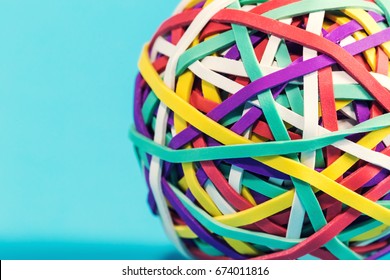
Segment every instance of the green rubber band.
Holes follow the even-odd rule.
[[[282,94],[278,96],[275,101],[282,106],[288,109],[291,109],[291,105],[290,105],[288,97],[286,95],[282,95]],[[295,113],[297,113],[296,111]]]
[[[241,5],[247,5],[256,4],[268,2],[270,0],[241,0],[239,1]]]
[[[300,258],[298,259],[301,260],[320,260],[320,259],[311,255],[306,255]]]
[[[189,49],[183,53],[180,57],[177,65],[176,74],[178,76],[182,75],[187,68],[192,64],[197,61],[207,56],[217,52],[220,50],[233,46],[235,40],[234,35],[232,31],[228,31],[216,36],[211,38],[206,41],[204,41],[197,45]]]
[[[302,182],[302,184],[295,184],[296,191],[305,209],[311,223],[315,231],[318,231],[322,228],[327,224],[324,214],[314,192],[312,188],[305,183]],[[329,242],[324,245],[329,251],[337,257],[341,259],[355,259],[357,260],[363,258],[357,254],[350,249],[336,237],[333,237]],[[299,180],[295,179],[296,180],[299,182]]]
[[[325,167],[326,166],[324,156],[323,151],[322,149],[318,149],[316,152],[316,160],[315,160],[316,162],[315,166],[319,168]]]
[[[264,76],[260,69],[248,32],[247,28],[243,26],[232,24],[232,27],[236,42],[245,68],[251,81],[254,81]],[[265,116],[276,140],[290,140],[289,136],[282,120],[276,108],[274,99],[270,90],[267,90],[257,97],[260,103]],[[236,8],[240,8],[239,3],[235,3],[230,6]]]
[[[363,86],[358,85],[335,85],[334,87],[335,93],[335,99],[338,100],[356,100],[371,101],[375,99],[362,87]]]
[[[376,3],[383,11],[387,21],[388,22],[390,23],[390,3],[386,0],[377,0],[375,1]]]
[[[287,249],[301,242],[303,239],[288,239],[263,233],[255,232],[250,231],[225,225],[217,221],[203,210],[196,206],[183,194],[172,186],[170,185],[171,188],[175,193],[178,198],[184,205],[194,218],[202,224],[206,228],[210,231],[221,236],[255,244],[261,245],[266,247],[270,247],[280,249]]]
[[[374,101],[373,97],[368,94],[366,90],[360,85],[334,85],[335,100],[351,100],[370,101]],[[295,86],[288,85],[286,88],[286,95],[282,94],[277,97],[276,102],[286,108],[291,108],[293,111],[303,117],[303,106],[302,108],[303,101],[302,94],[300,90],[296,92],[291,92],[290,87],[295,88]],[[302,99],[302,101],[298,100]]]
[[[362,86],[358,85],[335,85],[335,100],[353,100],[372,101],[373,97],[369,94],[365,90]],[[283,106],[287,108],[291,108],[294,112],[302,116],[303,114],[303,100],[301,92],[298,87],[289,84],[286,88],[286,95],[279,95],[276,102]],[[150,124],[152,121],[154,109],[158,107],[159,101],[152,91],[148,96],[142,108],[142,115],[144,120],[146,124]],[[228,126],[236,122],[242,116],[237,112],[240,110],[235,110],[235,113],[231,113],[221,121],[221,125]]]
[[[299,87],[295,86],[288,85],[285,90],[287,99],[291,109],[292,109],[292,111],[302,116],[303,116],[303,98],[300,90]]]
[[[287,192],[288,191],[284,189],[267,181],[261,179],[256,176],[253,175],[246,171],[244,171],[243,176],[242,183],[248,188],[267,197],[272,198],[274,198]],[[222,172],[224,175],[227,179],[230,171],[230,167],[226,165],[222,164],[220,164],[219,168]]]
[[[242,114],[243,108],[241,105],[240,107],[231,112],[220,121],[221,125],[225,126],[226,127],[231,125],[235,123],[241,119],[242,118]]]
[[[289,107],[284,106],[287,108],[291,108],[293,112],[294,112],[302,116],[303,116],[303,103],[304,105],[303,98],[300,88],[297,86],[290,83],[285,89],[286,95],[279,95],[282,96],[286,96],[287,98],[287,102],[289,103]],[[288,48],[284,40],[282,40],[279,46],[278,50],[276,54],[276,60],[279,66],[283,68],[284,67],[286,67],[292,63]],[[298,83],[301,84],[303,83]]]
[[[208,255],[217,257],[218,256],[222,256],[225,255],[218,250],[212,246],[203,242],[199,239],[194,240],[194,241],[199,249],[203,252]]]
[[[139,155],[141,160],[140,161],[145,167],[149,169],[150,168],[150,164],[148,159],[147,156],[147,155],[144,151],[140,150],[139,151]]]
[[[326,1],[310,0],[308,1],[300,1],[268,12],[262,15],[270,18],[278,20],[278,19],[294,17],[297,14],[305,14],[320,10],[324,7],[328,7],[328,10],[337,10],[337,8],[350,6],[378,12],[383,15],[383,11],[374,4],[365,1],[351,0],[344,0],[341,5],[339,0],[328,0]],[[222,49],[226,49],[234,44],[235,38],[232,29],[199,44],[200,45],[195,46],[183,53],[178,62],[176,75],[178,76],[182,74],[192,63],[218,51]],[[253,30],[248,34],[254,34]]]
[[[357,225],[350,229],[338,235],[338,238],[342,241],[344,242],[349,241],[355,237],[365,233],[381,225],[382,225],[382,223],[375,220],[371,220],[364,223]]]
[[[390,120],[390,113],[389,113],[367,121],[347,130],[334,132],[311,139],[288,141],[283,141],[259,143],[255,143],[248,145],[239,145],[223,146],[200,148],[195,148],[187,150],[173,150],[165,146],[160,146],[150,139],[138,133],[134,127],[130,129],[130,138],[138,148],[150,154],[158,157],[165,161],[173,163],[195,162],[211,160],[242,158],[249,158],[263,156],[283,155],[301,152],[317,150],[332,144],[348,136],[355,134],[378,130],[389,126]]]
[[[148,95],[142,108],[142,115],[145,123],[149,125],[152,120],[154,111],[160,103],[160,101],[154,93],[152,90],[149,95]]]
[[[237,46],[241,55],[241,59],[251,81],[257,80],[263,76],[258,62],[246,27],[232,24],[232,28],[236,39]],[[272,93],[269,89],[256,96],[269,126],[276,141],[280,141],[282,140],[287,141],[291,140],[285,127],[283,121],[278,113]],[[294,178],[291,178],[297,192],[303,189],[312,189],[307,184]],[[298,161],[298,156],[294,154],[289,156],[291,156],[293,160]],[[293,223],[294,227],[300,227],[300,223]]]
[[[288,239],[262,233],[253,232],[246,230],[225,225],[217,221],[203,210],[194,205],[185,195],[171,185],[169,185],[181,202],[192,215],[204,226],[210,231],[215,233],[221,236],[255,244],[256,245],[263,246],[267,248],[282,249],[288,249],[304,240],[305,239]],[[342,234],[339,235],[346,241],[365,232],[358,232],[353,229],[351,230],[347,230]],[[390,204],[386,206],[390,209]],[[348,259],[352,259],[349,255]],[[371,229],[376,227],[374,225]]]
[[[327,11],[340,10],[348,8],[358,8],[370,11],[374,11],[383,15],[383,11],[376,4],[365,1],[357,0],[328,0],[324,1],[312,0],[301,0],[301,1],[289,4],[267,12],[262,15],[274,19],[278,19],[289,18],[311,13],[321,11]]]
[[[235,36],[237,45],[245,68],[251,81],[257,80],[263,76],[261,71],[246,27],[232,24],[232,28]],[[315,230],[318,231],[327,224],[324,214],[312,188],[306,183],[295,178],[291,178],[296,190],[297,194],[301,201]],[[278,141],[282,140],[287,141],[291,140],[275,105],[274,99],[270,90],[268,90],[257,97],[270,128],[276,140]],[[360,256],[348,248],[348,247],[335,237],[324,246],[337,257],[341,259],[360,259]],[[292,157],[294,161],[299,161],[298,157],[295,153]],[[278,11],[290,6],[289,5],[272,11],[278,12]],[[231,6],[235,8],[240,8],[239,4],[232,4]],[[293,226],[300,227],[299,223],[293,223]],[[320,10],[324,10],[322,6]]]
[[[268,124],[276,141],[246,145],[217,146],[197,149],[173,150],[159,145],[140,134],[134,128],[130,132],[130,136],[137,147],[137,155],[145,165],[149,153],[169,162],[193,162],[211,160],[220,160],[226,158],[248,158],[263,156],[286,155],[299,163],[298,153],[309,151],[316,151],[316,167],[324,165],[324,157],[321,149],[328,146],[353,134],[370,132],[387,127],[390,122],[389,113],[360,124],[348,130],[335,132],[309,139],[291,141],[285,124],[276,107],[276,102],[302,116],[303,112],[303,95],[299,86],[302,82],[298,79],[290,82],[275,102],[270,89],[257,96]],[[192,63],[236,43],[240,52],[244,67],[252,81],[261,78],[262,74],[250,38],[251,34],[257,33],[257,30],[249,30],[243,25],[232,24],[232,30],[205,41],[185,52],[180,58],[176,70],[178,75]],[[209,215],[186,197],[179,189],[169,185],[179,199],[193,216],[197,220],[210,231],[223,236],[256,244],[260,247],[276,249],[288,249],[302,241],[302,238],[290,239],[228,226],[219,222]],[[359,8],[384,13],[375,4],[364,1],[353,0],[335,1],[302,0],[273,10],[263,15],[277,19],[288,18],[317,11],[330,10],[337,10],[345,8]],[[302,231],[306,234],[310,234],[323,228],[327,223],[323,211],[311,186],[305,182],[291,178],[297,194],[301,201],[310,221]],[[376,225],[375,221],[369,220],[367,224],[359,225],[359,229],[351,228],[330,240],[325,246],[333,255],[341,259],[362,259],[348,247],[352,238],[368,231]],[[272,198],[284,194],[286,190],[264,181],[247,171],[243,171],[242,184],[257,192]],[[343,100],[374,100],[360,85],[334,85],[336,99]],[[151,128],[155,128],[154,111],[159,102],[153,93],[147,99],[142,109],[142,116],[144,120]],[[287,66],[292,63],[285,43],[282,41],[276,57],[279,66],[285,61]],[[240,119],[244,108],[241,107],[218,122],[227,127]],[[220,252],[213,252],[210,246],[195,239],[197,246],[207,254],[223,254]],[[290,218],[290,222],[298,221],[294,227],[300,229],[303,224],[298,222],[303,215],[293,213]],[[257,3],[261,1],[246,0],[236,1],[231,8],[240,8],[241,4]],[[231,167],[220,163],[219,167],[226,178],[229,174]],[[171,173],[171,184],[176,184],[178,179],[176,174]],[[384,3],[385,13],[388,18],[390,4]],[[166,143],[170,143],[172,138],[171,132],[166,133]],[[291,182],[287,180],[285,185],[287,189]],[[294,202],[293,209],[298,208]],[[293,237],[299,237],[298,233]]]

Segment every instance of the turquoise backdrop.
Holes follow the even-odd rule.
[[[0,259],[180,259],[181,257],[164,235],[159,219],[153,217],[146,203],[146,186],[135,159],[132,146],[128,139],[128,130],[132,121],[132,95],[138,57],[143,44],[149,40],[161,22],[170,16],[178,0],[150,0],[146,1],[124,0],[0,0]]]
[[[146,1],[124,0],[0,0],[0,251],[0,259],[146,259],[181,258],[164,234],[158,218],[153,217],[146,203],[146,186],[136,163],[132,146],[128,139],[128,130],[132,121],[132,96],[138,57],[143,44],[152,36],[159,24],[171,14],[178,1],[174,0],[152,0]]]

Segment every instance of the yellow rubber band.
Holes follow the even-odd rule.
[[[387,225],[382,225],[380,226],[375,228],[369,231],[355,237],[350,240],[350,241],[355,242],[364,241],[369,240],[375,238],[379,236],[389,228]]]
[[[375,71],[377,66],[376,57],[376,51],[374,47],[363,52],[363,54],[373,72],[374,71]],[[328,18],[331,19],[335,22],[340,25],[346,24],[346,23],[350,22],[350,19],[345,17],[337,17],[332,15],[328,15]],[[357,40],[358,41],[363,39],[367,37],[366,33],[362,31],[358,31],[353,34],[353,38]]]
[[[208,194],[204,190],[200,185],[196,177],[194,168],[192,163],[188,163],[182,164],[184,175],[185,186],[189,187],[192,193],[198,201],[200,201],[205,210],[209,212],[213,216],[218,216],[222,214]],[[178,79],[177,91],[177,95],[182,98],[183,101],[188,101],[190,97],[192,87],[194,80],[194,76],[189,70],[182,75]],[[228,238],[224,238],[227,243],[240,254],[251,255],[257,255],[261,253],[252,246],[241,241]],[[176,133],[180,133],[184,129],[187,127],[186,121],[176,114],[174,116],[174,121]],[[215,94],[214,93],[211,87],[210,90],[211,94]],[[195,238],[197,237],[194,233],[191,238]]]
[[[375,21],[367,12],[362,9],[345,9],[343,12],[355,20],[364,28],[366,32],[370,35],[380,32],[382,30],[378,24]],[[381,45],[381,47],[388,57],[390,56],[390,42],[386,42]]]
[[[387,209],[369,200],[333,181],[330,177],[334,179],[339,178],[332,173],[326,176],[290,159],[279,156],[272,157],[261,157],[255,159],[275,169],[305,182],[330,195],[345,204],[387,225],[390,225],[390,210]],[[142,75],[161,101],[190,124],[204,132],[204,133],[226,145],[243,144],[248,144],[252,143],[250,140],[234,133],[217,123],[211,120],[184,101],[168,88],[161,80],[158,74],[154,69],[149,59],[146,46],[141,56],[139,67]],[[227,215],[220,217],[216,217],[223,223],[234,226],[240,226],[258,221],[290,207],[292,203],[293,191],[290,191],[263,204],[236,214]],[[388,128],[374,132],[377,136],[384,137],[380,139],[375,139],[379,142],[390,133],[390,129]],[[247,212],[252,213],[261,212],[262,215],[256,216],[248,216]]]

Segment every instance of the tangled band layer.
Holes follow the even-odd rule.
[[[353,0],[271,0],[225,0],[203,1],[182,1],[172,17],[163,23],[142,53],[139,64],[140,72],[136,82],[134,107],[135,127],[130,133],[150,190],[149,203],[153,211],[161,217],[165,230],[180,251],[188,257],[204,259],[378,259],[390,252],[390,82],[389,75],[390,37],[390,2],[386,0],[369,1]]]

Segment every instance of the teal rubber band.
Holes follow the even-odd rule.
[[[148,124],[152,121],[153,115],[152,113],[157,107],[160,103],[160,101],[154,93],[152,90],[149,95],[148,95],[142,108],[142,115],[145,123]]]
[[[350,100],[373,101],[374,99],[364,89],[364,88],[358,85],[334,85],[335,100]],[[296,92],[291,92],[290,88],[292,87],[295,88],[295,86],[288,85],[286,88],[286,95],[279,95],[276,100],[276,102],[284,107],[290,108],[296,113],[303,116],[303,109],[302,104],[303,104],[302,94],[300,90]],[[296,100],[300,101],[298,100],[302,99],[302,103],[300,105]]]
[[[359,85],[334,85],[335,95],[335,99],[338,100],[356,100],[371,101],[375,99],[361,86]]]
[[[249,158],[259,156],[285,155],[305,151],[313,151],[325,147],[354,134],[378,130],[389,126],[390,118],[390,113],[388,113],[367,121],[347,130],[334,132],[312,139],[258,143],[240,145],[222,146],[202,148],[196,148],[185,150],[173,150],[165,146],[160,146],[150,139],[138,133],[134,127],[130,129],[130,138],[139,149],[143,150],[149,154],[154,155],[165,161],[173,163],[195,162],[220,159]]]
[[[265,196],[270,198],[274,198],[287,192],[288,191],[284,189],[267,181],[261,179],[255,176],[248,172],[244,171],[243,176],[243,185],[252,190]],[[230,169],[231,168],[227,166],[223,164],[222,163],[219,167],[219,168],[222,172],[224,175],[227,179]]]
[[[325,167],[326,166],[324,156],[323,151],[322,149],[318,149],[317,151],[316,149],[316,161],[315,159],[316,163],[315,166],[321,168],[321,167]]]
[[[248,5],[262,3],[268,2],[270,0],[241,0],[239,1],[241,5]]]
[[[208,244],[205,243],[199,239],[194,240],[194,241],[197,245],[201,251],[208,255],[213,256],[222,256],[225,255],[218,250],[212,246]]]
[[[220,121],[221,125],[225,126],[226,127],[231,125],[235,123],[240,119],[241,119],[242,115],[243,108],[242,106],[238,108],[237,109],[230,113]]]
[[[383,15],[383,11],[376,4],[365,1],[357,0],[328,0],[324,1],[312,0],[301,0],[301,1],[289,4],[267,12],[262,15],[274,19],[278,19],[289,18],[319,11],[329,11],[340,10],[348,8],[358,8],[370,11],[374,11]]]
[[[245,68],[251,81],[257,80],[263,76],[261,71],[251,43],[247,28],[243,26],[232,24],[233,31],[235,36],[237,45]],[[291,178],[301,202],[308,215],[311,222],[315,230],[317,231],[324,227],[327,223],[321,208],[312,188],[306,183],[295,178]],[[268,90],[257,97],[275,139],[278,141],[282,140],[287,141],[291,140],[275,105],[274,99],[270,90]],[[324,246],[337,257],[344,259],[360,259],[361,257],[350,249],[335,237]],[[290,224],[293,228],[292,232],[301,232],[303,220],[293,222]],[[298,155],[292,155],[292,159],[299,162]],[[239,9],[240,7],[236,4],[231,6]],[[304,216],[303,212],[298,216]],[[294,218],[294,216],[290,216],[290,220]]]
[[[204,226],[210,231],[222,236],[235,239],[242,241],[247,242],[266,247],[270,247],[278,249],[287,249],[293,247],[305,239],[288,239],[267,234],[261,233],[257,233],[242,229],[228,226],[221,223],[217,221],[203,210],[199,208],[195,205],[183,194],[178,190],[171,185],[170,186],[178,198],[184,205],[189,212]],[[352,230],[346,230],[343,235],[353,238],[354,237],[361,234],[361,233],[354,235],[354,233],[351,234],[348,232]],[[390,204],[386,206],[390,209]],[[347,240],[344,237],[343,240]]]
[[[388,1],[384,0],[377,0],[375,1],[378,6],[382,9],[385,15],[387,22],[390,22],[390,3]]]
[[[311,187],[307,187],[307,184],[295,184],[296,191],[305,209],[311,223],[315,231],[317,231],[324,227],[327,223],[323,213],[320,205]],[[337,257],[341,259],[346,259],[351,260],[355,259],[357,260],[363,258],[357,254],[350,249],[336,237],[333,237],[329,242],[324,245],[329,251]]]
[[[350,229],[345,231],[338,235],[338,238],[344,242],[348,242],[349,241],[353,238],[369,231],[381,225],[382,225],[382,223],[375,220],[370,220],[372,221],[368,221],[362,224],[357,225]]]
[[[142,165],[149,169],[150,168],[150,164],[145,151],[140,150],[138,151],[140,155],[139,155],[141,160],[139,161],[142,162]]]
[[[245,68],[251,81],[254,81],[264,76],[261,71],[246,27],[232,24],[232,28],[241,57]],[[257,97],[261,105],[262,109],[271,129],[275,139],[280,140],[290,140],[288,133],[278,112],[276,108],[274,99],[270,90],[268,90]],[[230,5],[235,8],[241,8],[237,3]]]
[[[263,76],[261,71],[251,43],[247,28],[246,27],[232,24],[232,28],[236,39],[236,43],[241,56],[242,61],[251,81],[255,81]],[[283,121],[278,113],[273,96],[269,89],[257,96],[257,97],[262,110],[271,130],[275,140],[280,141],[282,140],[287,141],[291,140],[284,125]],[[302,227],[303,219],[299,220],[293,220],[295,216],[304,217],[304,208],[297,204],[298,207],[293,207],[293,213],[298,215],[291,215],[290,220],[294,232],[298,232],[297,236],[300,235]],[[295,186],[297,191],[302,188],[310,188],[306,183],[290,178]],[[293,160],[298,161],[297,154],[289,155]],[[237,5],[236,8],[240,8]]]
[[[300,258],[298,259],[301,260],[320,260],[320,259],[311,255],[306,255]]]
[[[247,230],[239,228],[235,228],[230,226],[225,225],[217,221],[203,210],[193,204],[187,197],[174,187],[170,185],[171,188],[174,192],[178,198],[184,205],[194,218],[202,224],[206,228],[210,231],[222,236],[242,241],[269,247],[280,249],[287,249],[301,242],[304,239],[288,239],[281,237],[276,236],[263,233],[254,232]]]
[[[365,91],[363,87],[359,85],[334,85],[335,93],[335,100],[355,100],[372,101],[373,97]],[[303,101],[302,94],[298,87],[289,84],[286,88],[286,95],[279,95],[276,101],[281,105],[287,108],[290,108],[295,112],[302,116],[303,114],[303,106],[302,108]],[[152,122],[153,114],[154,111],[157,107],[160,102],[152,91],[148,96],[142,108],[142,114],[144,121],[148,124]],[[241,117],[237,111],[234,112],[237,114],[231,113],[221,121],[222,125],[228,126],[234,123]]]
[[[204,41],[197,45],[189,49],[183,53],[180,57],[177,65],[176,74],[178,76],[184,73],[184,72],[190,65],[199,60],[207,56],[217,52],[222,49],[226,49],[234,44],[234,35],[232,31],[227,31],[217,36],[213,37],[206,41]]]
[[[152,140],[131,129],[130,135],[136,147],[138,157],[142,164],[147,164],[149,155],[154,155],[163,160],[177,163],[216,160],[223,160],[218,168],[225,178],[229,177],[231,166],[223,163],[225,158],[250,158],[254,157],[283,155],[299,162],[298,153],[316,151],[316,168],[324,165],[323,148],[332,145],[348,136],[360,133],[366,133],[388,127],[390,122],[390,114],[385,114],[346,130],[334,132],[309,139],[291,141],[284,120],[279,115],[276,102],[303,117],[303,95],[300,88],[302,82],[300,78],[289,82],[281,95],[275,101],[270,89],[258,96],[258,101],[276,141],[241,145],[221,146],[175,150],[157,144]],[[295,237],[290,239],[269,234],[253,232],[242,228],[231,227],[219,222],[186,196],[180,189],[174,187],[182,175],[179,168],[164,178],[171,182],[169,186],[195,219],[212,232],[223,236],[256,244],[255,248],[269,248],[273,251],[291,248],[304,240],[299,234],[292,234],[288,230],[288,236]],[[186,51],[179,59],[175,74],[179,75],[192,63],[216,52],[237,44],[245,70],[252,81],[263,77],[249,36],[257,32],[242,25],[232,24],[232,30],[216,36]],[[313,231],[318,231],[327,225],[324,213],[311,186],[304,182],[293,178],[285,181],[274,178],[269,179],[276,184],[265,181],[244,169],[239,184],[268,197],[273,198],[285,193],[293,187],[302,202],[302,212],[308,214],[302,236],[312,235]],[[263,15],[277,19],[288,18],[295,16],[325,10],[331,11],[346,8],[360,8],[381,13],[389,17],[389,4],[379,0],[379,9],[375,4],[360,0],[334,1],[303,0],[273,10]],[[359,225],[355,224],[330,240],[325,246],[333,255],[341,259],[361,259],[360,255],[349,249],[351,239],[368,231],[382,224],[374,220],[369,220]],[[335,100],[364,100],[371,101],[375,100],[359,85],[334,85]],[[141,111],[142,116],[150,131],[156,128],[155,110],[160,102],[153,92],[145,100]],[[281,67],[290,65],[291,61],[286,44],[282,41],[276,55],[276,61]],[[218,122],[227,129],[239,120],[245,107],[241,106]],[[213,251],[211,246],[194,239],[200,250],[210,255],[224,255],[223,251]],[[291,211],[289,229],[295,225],[301,234],[302,223],[299,224],[301,216]],[[232,8],[247,4],[257,4],[267,1],[243,0],[236,0]],[[170,143],[172,138],[171,118],[168,126],[163,132],[166,136],[166,143]],[[246,105],[259,106],[250,99]],[[386,202],[377,202],[381,205],[387,205]],[[376,237],[363,242],[374,241]],[[295,132],[299,134],[300,130],[296,128]],[[307,254],[306,258],[313,257]],[[297,203],[293,203],[294,209]],[[224,94],[222,100],[226,99]]]
[[[300,1],[268,12],[262,15],[274,19],[290,18],[298,14],[306,14],[323,9],[319,6],[324,5],[332,6],[329,3],[336,6],[328,8],[328,10],[338,10],[334,7],[348,7],[348,5],[352,5],[354,7],[378,12],[383,15],[383,11],[374,4],[365,1],[351,0],[344,0],[341,5],[339,0],[329,0],[320,2],[317,0],[312,0],[308,1]],[[203,42],[198,45],[193,47],[182,54],[178,62],[176,75],[178,76],[182,74],[192,63],[218,51],[233,45],[235,41],[235,39],[232,29],[208,40]],[[254,34],[253,30],[248,34]],[[287,9],[286,7],[291,7],[291,9]]]

